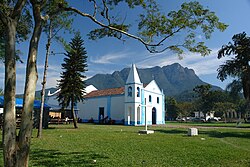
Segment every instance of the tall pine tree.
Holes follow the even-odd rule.
[[[64,58],[64,63],[62,65],[63,72],[61,74],[61,78],[59,81],[58,88],[61,89],[61,90],[57,97],[58,100],[60,105],[64,108],[71,106],[71,112],[73,119],[74,123],[74,127],[77,128],[77,119],[74,110],[74,105],[76,102],[83,101],[84,99],[85,87],[86,87],[84,79],[87,77],[83,74],[87,71],[87,63],[86,65],[87,59],[87,51],[86,53],[84,46],[83,48],[84,42],[81,38],[80,33],[77,33],[70,43],[69,44],[70,48],[65,55],[66,55],[66,58]]]

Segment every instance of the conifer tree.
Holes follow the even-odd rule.
[[[65,55],[64,62],[62,65],[63,72],[61,74],[61,78],[59,81],[58,88],[61,89],[61,90],[57,97],[58,100],[63,109],[69,106],[71,106],[71,112],[73,119],[74,123],[74,127],[77,128],[77,119],[74,110],[74,104],[77,102],[85,100],[83,96],[85,92],[85,83],[84,78],[86,78],[87,77],[83,74],[87,71],[87,66],[86,61],[87,63],[87,57],[84,45],[84,41],[81,38],[80,33],[77,33],[70,43],[69,44],[70,49],[69,50]]]

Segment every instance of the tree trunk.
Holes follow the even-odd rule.
[[[24,98],[23,109],[21,125],[19,133],[19,140],[18,145],[19,147],[17,161],[18,159],[18,166],[23,167],[28,167],[29,154],[32,132],[33,122],[32,115],[35,96],[36,85],[38,77],[36,63],[37,57],[38,45],[42,30],[42,20],[40,14],[40,5],[31,2],[33,7],[33,12],[35,23],[34,29],[30,43],[29,52],[27,63],[26,72],[26,78],[25,85]]]
[[[44,102],[45,94],[46,82],[47,72],[48,64],[48,60],[50,49],[51,39],[52,35],[52,31],[51,20],[49,26],[49,31],[48,40],[46,46],[46,53],[44,69],[44,73],[42,85],[41,98],[41,106],[40,110],[39,125],[37,136],[39,138],[43,137],[42,136],[43,120],[43,116]]]
[[[3,135],[3,139],[2,137],[3,143],[4,167],[5,166],[7,167],[12,166],[16,166],[16,156],[17,158],[16,151],[16,115],[15,104],[16,82],[16,63],[15,50],[16,28],[17,22],[13,20],[9,19],[8,25],[6,27],[7,32],[6,33],[6,37],[5,62],[5,79],[4,100],[4,116]]]
[[[17,23],[21,15],[22,10],[27,0],[20,0],[15,3],[14,10],[11,7],[9,13],[3,13],[2,9],[0,12],[1,22],[3,23],[6,37],[5,54],[5,77],[4,100],[4,117],[2,139],[3,152],[4,166],[7,167],[17,167],[17,151],[18,149],[16,143],[16,114],[15,105],[16,83],[16,56],[15,52],[16,34]],[[4,6],[8,3],[4,3],[2,5]]]
[[[72,97],[71,100],[71,112],[73,119],[74,124],[74,128],[78,128],[77,123],[76,114],[75,116],[74,107],[74,97]]]

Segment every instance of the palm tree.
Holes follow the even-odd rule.
[[[228,92],[229,92],[229,96],[231,97],[234,102],[239,102],[240,98],[241,98],[239,94],[240,93],[242,93],[242,89],[243,89],[242,85],[242,81],[239,79],[234,79],[232,82],[227,85],[225,90]]]
[[[222,81],[224,81],[229,76],[230,76],[237,79],[237,80],[241,82],[244,96],[249,103],[250,99],[250,68],[249,64],[250,58],[250,37],[247,36],[245,32],[242,33],[234,35],[232,39],[233,43],[229,42],[228,45],[223,45],[221,49],[219,50],[218,55],[218,59],[219,59],[226,56],[235,56],[228,60],[222,65],[218,68],[218,75],[217,77]],[[235,80],[235,84],[237,83]]]

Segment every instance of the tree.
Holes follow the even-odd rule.
[[[198,111],[202,111],[204,115],[211,110],[211,102],[209,100],[209,96],[211,87],[212,86],[208,84],[206,85],[200,85],[196,86],[193,90],[197,95],[198,97],[196,101],[194,102],[195,106],[195,107]]]
[[[227,45],[223,45],[221,49],[219,50],[218,55],[218,59],[219,59],[226,56],[233,56],[231,59],[226,61],[225,64],[219,66],[218,71],[218,75],[217,77],[222,81],[224,81],[229,76],[230,76],[237,79],[241,82],[245,99],[249,102],[250,100],[250,67],[249,63],[250,59],[250,37],[247,36],[245,32],[234,35],[235,36],[232,37],[233,43],[229,42]]]
[[[247,121],[247,113],[249,110],[248,105],[249,105],[247,101],[245,99],[241,99],[238,103],[237,105],[236,103],[236,110],[240,117],[241,118],[243,118],[246,123]],[[242,116],[244,117],[241,117]]]
[[[16,136],[16,122],[15,101],[15,97],[16,89],[15,91],[16,75],[16,67],[15,63],[16,59],[16,54],[15,43],[16,39],[19,39],[19,35],[24,35],[29,29],[30,24],[25,24],[27,20],[31,18],[29,14],[30,9],[28,4],[26,7],[26,0],[19,0],[17,1],[1,1],[1,8],[0,12],[1,24],[4,28],[3,38],[5,41],[5,56],[4,60],[5,64],[5,77],[4,110],[4,119],[3,142],[4,166],[28,166],[29,151],[31,138],[32,126],[32,115],[35,91],[37,78],[36,63],[37,54],[39,41],[41,35],[42,29],[43,24],[47,17],[43,17],[42,11],[46,13],[44,10],[45,5],[47,1],[45,0],[41,1],[31,0],[30,1],[32,7],[34,22],[34,26],[31,39],[30,41],[28,59],[26,71],[26,79],[25,86],[23,110],[22,115],[22,119],[18,136]],[[21,15],[23,11],[25,14]],[[27,6],[27,10],[23,10],[26,8]],[[19,29],[20,26],[24,26]]]
[[[197,99],[195,103],[196,107],[199,111],[202,111],[205,116],[206,114],[206,113],[211,111],[214,110],[214,107],[216,103],[230,102],[232,101],[228,95],[227,92],[223,92],[218,90],[211,90],[211,85],[199,85],[194,88],[194,92],[196,92],[197,93],[199,98]]]
[[[179,110],[178,115],[182,117],[185,117],[186,122],[187,121],[187,117],[190,116],[191,112],[193,112],[194,108],[193,103],[189,102],[182,102],[177,104],[178,110]]]
[[[70,33],[72,29],[71,27],[72,19],[71,19],[68,17],[72,14],[64,12],[59,15],[53,15],[53,16],[49,18],[48,25],[45,26],[45,31],[47,34],[47,38],[46,51],[44,68],[44,72],[42,84],[41,97],[41,103],[39,120],[39,124],[38,128],[37,137],[40,138],[42,137],[43,119],[44,100],[45,96],[46,81],[47,75],[48,63],[50,51],[50,48],[52,41],[54,38],[60,41],[62,40],[58,34],[58,33],[61,29],[68,30]],[[54,1],[53,2],[55,3],[49,3],[48,11],[51,13],[55,13],[57,12],[53,10],[57,10],[57,9],[53,7],[58,3]],[[52,53],[52,55],[54,54],[56,53]]]
[[[87,69],[87,63],[86,65],[87,59],[86,52],[84,46],[83,48],[84,43],[82,39],[81,38],[80,33],[77,33],[70,43],[70,50],[65,54],[67,58],[64,58],[64,62],[66,62],[62,64],[62,69],[64,70],[61,75],[61,79],[59,81],[58,87],[60,91],[57,98],[60,104],[64,109],[70,105],[71,105],[71,112],[73,119],[74,123],[74,127],[77,128],[77,121],[74,110],[74,106],[76,102],[83,101],[84,97],[83,96],[85,92],[85,86],[86,88],[85,82],[83,79],[87,77],[84,74]]]
[[[212,33],[216,29],[223,31],[227,28],[227,25],[219,21],[219,18],[212,12],[205,8],[197,2],[193,2],[183,3],[178,11],[170,11],[167,16],[160,12],[158,4],[154,0],[142,1],[144,0],[130,1],[125,1],[131,9],[139,6],[144,9],[144,12],[140,14],[138,21],[138,36],[132,34],[129,30],[130,26],[124,23],[124,19],[118,19],[110,14],[110,10],[114,9],[116,5],[125,0],[104,0],[102,1],[90,0],[86,6],[92,7],[93,14],[83,12],[73,7],[68,7],[61,3],[58,6],[66,11],[71,11],[85,18],[87,18],[101,27],[90,31],[89,36],[90,39],[94,40],[105,37],[114,37],[124,41],[124,36],[137,40],[144,45],[149,52],[154,53],[163,52],[167,50],[170,50],[180,55],[187,51],[199,53],[204,56],[209,54],[211,50],[205,45],[204,41],[197,41],[196,35],[199,28],[199,33],[202,33],[206,39],[210,38]],[[183,39],[178,41],[183,41],[183,43],[174,44],[166,40],[172,38],[178,34],[182,34]]]
[[[16,114],[15,109],[16,77],[16,69],[15,44],[17,32],[17,26],[19,21],[22,14],[22,11],[25,5],[26,0],[18,0],[14,5],[9,1],[1,2],[0,18],[1,22],[4,27],[5,47],[5,78],[4,101],[4,114],[3,137],[3,148],[4,162],[4,166],[16,166],[16,161],[17,157],[16,150]]]
[[[229,95],[232,100],[234,101],[231,101],[235,103],[235,104],[239,102],[241,98],[240,93],[242,93],[242,83],[240,79],[236,79],[234,80],[226,86],[226,91],[229,92]]]
[[[227,123],[226,116],[227,112],[231,111],[235,109],[235,105],[233,103],[229,102],[218,102],[214,104],[214,111],[223,113],[224,119],[226,124],[226,121]]]
[[[169,118],[171,120],[175,119],[178,115],[178,109],[176,100],[172,97],[166,97],[165,100],[166,98],[165,107],[167,112],[166,113],[167,118]]]
[[[139,40],[149,51],[155,53],[163,51],[167,49],[174,51],[179,55],[183,53],[184,49],[194,52],[202,53],[200,55],[208,55],[210,50],[205,45],[204,41],[196,41],[194,30],[200,30],[204,33],[205,38],[209,39],[212,32],[216,29],[223,31],[228,26],[218,21],[218,17],[212,12],[204,8],[197,2],[184,3],[179,11],[174,11],[169,13],[168,17],[160,13],[156,3],[152,0],[148,0],[146,4],[143,0],[135,1],[125,1],[131,9],[139,5],[147,12],[141,14],[139,24],[140,36],[136,36],[131,34],[127,31],[129,27],[118,20],[110,15],[110,7],[114,7],[124,0],[106,0],[100,1],[92,0],[88,1],[93,6],[93,14],[83,13],[76,9],[68,7],[66,2],[62,1],[58,6],[63,10],[76,12],[84,17],[90,18],[91,21],[101,26],[101,29],[97,29],[90,32],[90,39],[99,38],[107,36],[115,37],[122,40],[123,35]],[[26,4],[26,0],[2,0],[0,4],[0,19],[6,33],[5,58],[5,90],[4,94],[5,98],[4,109],[3,149],[5,166],[28,166],[28,158],[31,139],[32,125],[32,113],[35,91],[37,80],[37,75],[36,62],[40,36],[44,22],[47,19],[53,14],[58,13],[46,13],[46,4],[51,2],[44,0],[29,0],[33,11],[34,26],[29,46],[28,60],[27,62],[25,87],[22,120],[18,138],[16,138],[15,111],[15,94],[16,70],[15,43],[16,39],[18,22],[21,18],[21,14]],[[163,43],[168,39],[176,34],[180,34],[180,32],[187,32],[182,44],[172,44],[164,47]],[[97,14],[105,20],[105,23],[99,22],[96,18]],[[151,43],[156,39],[152,37],[163,38],[157,43]],[[159,51],[156,49],[162,46]]]
[[[16,33],[16,43],[18,44],[22,42],[27,40],[31,32],[31,28],[33,27],[32,17],[31,15],[28,7],[24,6],[23,10],[21,13],[19,20],[17,20]],[[5,55],[5,47],[7,38],[6,29],[5,29],[6,27],[5,22],[0,20],[0,61],[3,61],[4,63]],[[5,0],[5,2],[1,2],[1,3],[0,7],[3,12],[5,12],[6,16],[7,16],[11,13],[8,13],[15,7],[12,5],[10,0],[8,4]],[[17,50],[15,51],[16,55],[16,60],[20,61],[22,64],[22,61],[20,57],[21,51],[19,50]],[[6,18],[1,18],[4,19]]]

